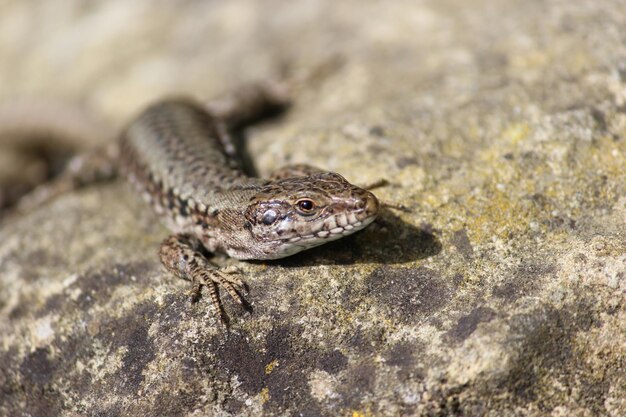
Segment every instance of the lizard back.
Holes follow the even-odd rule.
[[[182,231],[192,219],[192,214],[201,214],[206,218],[219,210],[241,206],[264,184],[260,179],[248,177],[242,170],[234,148],[226,134],[225,127],[199,104],[189,99],[172,99],[159,102],[147,108],[128,126],[121,138],[121,165],[130,179],[142,192],[145,198],[154,205],[158,213],[168,215],[174,222],[173,226]]]

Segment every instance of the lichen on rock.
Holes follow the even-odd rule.
[[[223,297],[232,322],[229,331],[220,326],[209,302],[188,303],[188,284],[167,274],[160,265],[155,251],[168,232],[145,204],[121,180],[68,193],[24,215],[4,218],[0,235],[0,415],[151,415],[289,415],[626,416],[626,49],[622,37],[626,9],[620,1],[534,2],[501,1],[369,2],[360,1],[292,3],[285,0],[177,3],[115,0],[80,3],[13,1],[0,3],[0,95],[39,95],[87,104],[121,127],[145,104],[173,92],[209,98],[253,79],[274,78],[285,70],[297,73],[338,55],[342,63],[301,87],[291,109],[282,117],[247,131],[247,148],[261,174],[288,163],[308,163],[342,173],[353,182],[367,185],[383,178],[390,184],[375,190],[381,199],[411,207],[411,212],[385,211],[375,223],[360,233],[278,262],[234,262],[246,274],[253,310],[248,314]],[[6,166],[1,174],[13,179],[19,167]]]

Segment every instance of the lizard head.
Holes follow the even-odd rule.
[[[307,176],[281,179],[264,186],[250,201],[245,213],[246,227],[257,242],[261,252],[256,259],[275,259],[285,257],[359,231],[374,221],[379,211],[380,205],[376,197],[371,192],[353,185],[336,173],[325,172]]]

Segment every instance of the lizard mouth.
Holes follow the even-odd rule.
[[[368,191],[364,191],[364,194],[345,203],[334,209],[335,214],[326,219],[321,230],[317,231],[314,235],[319,238],[324,238],[332,236],[344,236],[355,232],[362,229],[371,223],[377,216],[380,208],[380,204],[375,196]]]
[[[364,228],[373,222],[377,216],[380,208],[380,204],[377,199],[372,193],[363,190],[363,194],[356,198],[348,200],[329,208],[330,215],[323,219],[320,219],[317,225],[309,225],[309,230],[296,236],[282,241],[280,252],[282,257],[326,243],[354,233]]]

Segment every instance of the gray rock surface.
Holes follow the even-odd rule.
[[[234,263],[245,271],[254,309],[250,315],[225,302],[233,323],[229,332],[219,326],[208,301],[189,306],[186,283],[166,274],[155,257],[158,244],[168,234],[148,208],[120,181],[70,193],[0,226],[0,415],[66,416],[301,415],[626,416],[626,13],[626,2],[615,0],[543,1],[302,1],[82,1],[46,2],[18,0],[0,3],[0,96],[53,96],[90,107],[120,127],[143,105],[165,94],[181,91],[208,98],[250,80],[275,78],[283,71],[297,73],[338,56],[343,62],[302,87],[292,109],[282,118],[249,131],[248,146],[262,174],[285,163],[306,162],[340,172],[354,182],[365,184],[384,177],[391,184],[376,191],[380,198],[413,207],[410,213],[385,213],[378,222],[359,234],[276,263]]]

